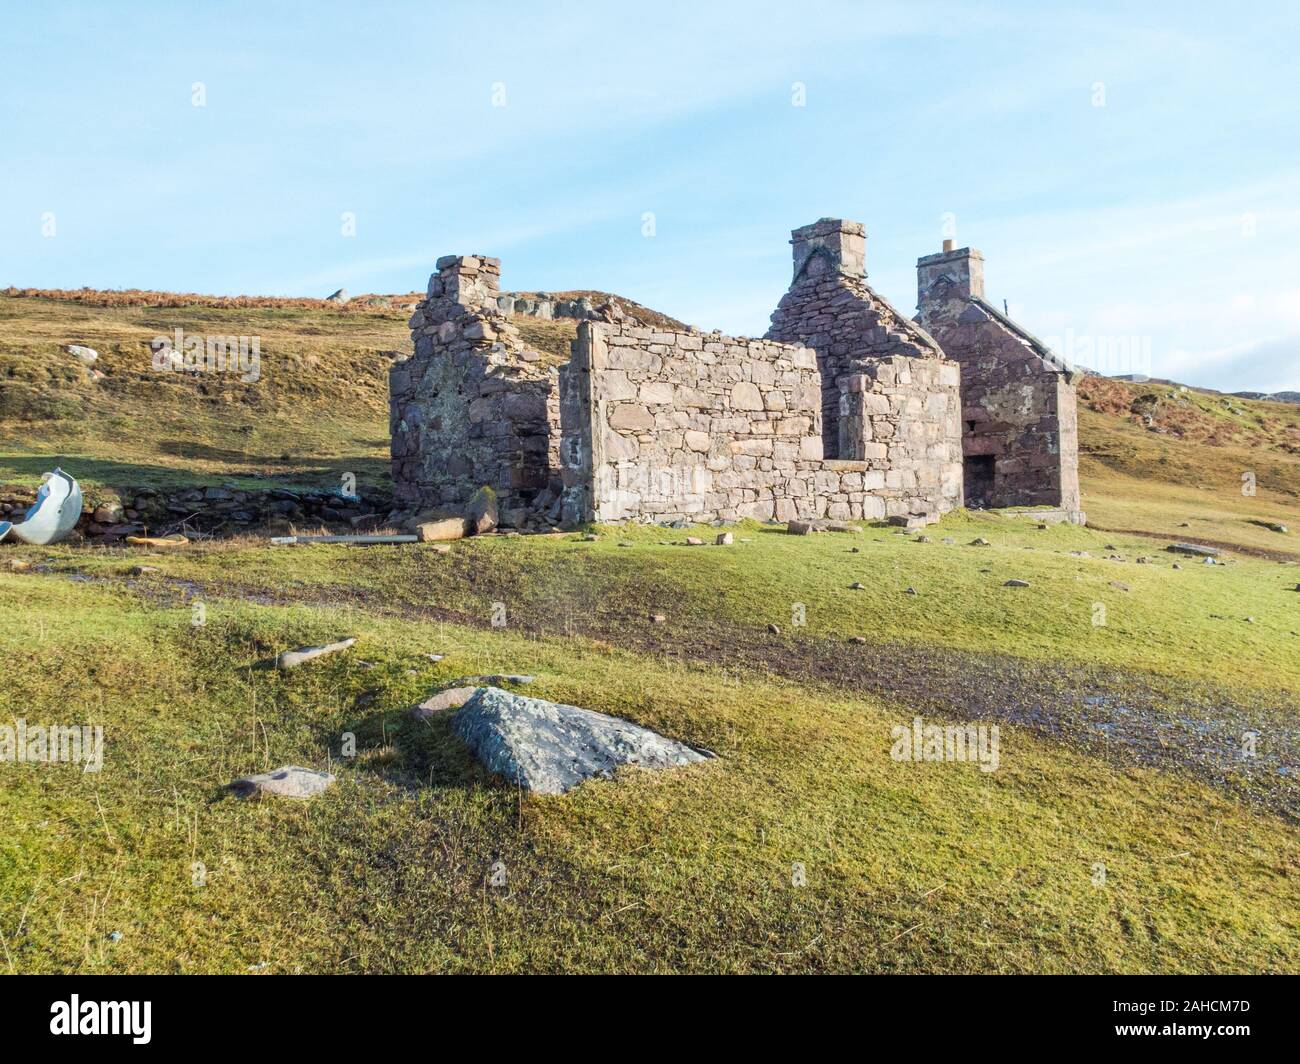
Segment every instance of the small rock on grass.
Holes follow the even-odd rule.
[[[781,627],[771,622],[767,627],[767,631],[771,634],[777,635],[781,634]],[[1300,591],[1300,586],[1296,589]]]
[[[666,623],[667,617],[662,614],[652,614],[648,616],[650,621],[655,624],[661,624]]]
[[[715,545],[731,545],[733,542],[733,534],[729,532],[724,532],[718,534],[715,540]]]
[[[411,710],[410,716],[417,720],[425,720],[447,710],[457,709],[464,705],[480,688],[475,686],[462,686],[449,688],[439,691]]]
[[[787,523],[786,534],[803,536],[810,535],[813,529],[811,522],[791,521]]]
[[[686,545],[695,546],[703,545],[703,540],[697,537],[687,537],[685,541]]]
[[[527,674],[490,674],[462,677],[451,681],[445,685],[444,689],[449,689],[455,687],[468,687],[497,686],[501,684],[508,684],[524,686],[534,683],[536,676]]]
[[[1008,587],[1030,587],[1030,582],[1014,578],[1006,581],[1003,586]]]
[[[867,642],[866,638],[861,636],[853,636],[848,639],[848,643],[855,645],[865,645]]]
[[[909,586],[904,593],[909,595],[916,596],[918,593],[914,587]]]
[[[309,799],[323,792],[335,783],[334,775],[297,766],[290,765],[281,767],[271,772],[252,775],[235,780],[226,787],[238,797],[256,799],[268,795],[298,799]]]
[[[991,543],[982,537],[978,537],[971,541],[970,546],[989,546]]]
[[[277,659],[277,666],[283,670],[292,669],[304,663],[329,654],[344,650],[352,646],[357,641],[353,636],[334,643],[307,647],[294,651],[283,652]]]
[[[1198,544],[1180,543],[1169,544],[1165,549],[1170,552],[1202,557],[1217,557],[1221,553],[1218,548],[1203,546]]]
[[[865,585],[860,582],[855,582],[848,587],[853,590],[861,590],[865,589]]]

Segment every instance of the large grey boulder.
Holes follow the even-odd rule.
[[[482,687],[452,718],[452,727],[488,769],[533,792],[560,795],[592,776],[610,777],[619,765],[630,764],[652,769],[692,764],[706,760],[706,755],[692,748],[615,717],[572,706],[519,695],[493,687]]]

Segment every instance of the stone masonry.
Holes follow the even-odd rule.
[[[893,356],[942,359],[941,348],[929,335],[866,285],[865,253],[866,235],[864,226],[857,222],[825,218],[792,232],[794,268],[791,286],[772,315],[766,338],[813,347],[817,352],[823,392],[823,435],[827,457],[848,457],[840,453],[839,408],[842,389],[840,377],[861,372],[875,359]]]
[[[570,362],[556,370],[524,345],[506,313],[547,313],[498,292],[498,260],[477,256],[443,257],[411,321],[414,352],[390,370],[392,445],[396,505],[407,510],[462,507],[482,484],[496,488],[507,528],[600,521],[887,519],[926,523],[963,504],[963,448],[967,485],[992,455],[990,486],[977,478],[973,502],[1078,508],[1074,397],[1069,375],[1040,344],[982,301],[982,285],[971,280],[978,253],[922,259],[922,313],[912,322],[866,285],[864,226],[857,222],[826,218],[793,232],[794,276],[763,340],[653,328],[621,315],[595,314],[580,323]]]
[[[1068,519],[1082,524],[1078,476],[1076,400],[1073,371],[1037,339],[984,299],[983,256],[972,248],[953,250],[949,241],[942,252],[918,259],[918,321],[938,340],[948,358],[960,363],[965,494],[968,507],[1042,506],[1064,510]]]
[[[947,457],[960,493],[958,372],[955,365],[897,357],[866,364],[862,373],[845,375],[841,426],[854,425],[851,459],[822,459],[821,413],[823,384],[814,350],[796,345],[711,334],[666,332],[643,327],[588,324],[581,326],[572,361],[561,374],[565,517],[568,522],[638,520],[829,519],[934,518],[944,507],[942,476],[930,453],[937,448]]]
[[[484,484],[497,491],[502,512],[518,512],[553,503],[558,518],[559,458],[559,398],[557,369],[540,366],[541,356],[524,345],[515,328],[497,308],[499,260],[477,256],[450,256],[439,259],[427,293],[410,320],[414,353],[390,369],[390,419],[396,506],[408,510],[455,509]]]

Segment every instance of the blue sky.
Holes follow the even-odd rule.
[[[985,255],[988,296],[1068,355],[1093,342],[1131,353],[1131,368],[1222,389],[1300,389],[1300,67],[1294,55],[1300,17],[1293,5],[1103,4],[654,3],[645,5],[540,3],[294,4],[11,4],[0,31],[0,286],[149,288],[224,293],[307,295],[421,290],[440,254],[478,252],[501,256],[506,289],[596,288],[617,292],[702,327],[758,336],[789,280],[789,230],[826,215],[866,222],[869,282],[904,311],[915,309],[915,258],[939,249],[946,223]],[[355,216],[355,235],[344,236],[343,214]]]

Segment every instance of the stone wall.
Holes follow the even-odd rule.
[[[410,319],[413,354],[390,369],[390,417],[395,503],[406,510],[459,507],[481,486],[489,485],[499,493],[503,523],[521,524],[529,509],[550,509],[559,517],[559,400],[557,371],[540,365],[540,354],[525,347],[514,327],[497,308],[499,261],[481,256],[450,256],[439,259],[425,298]]]
[[[957,370],[935,362],[916,371],[907,359],[883,362],[846,379],[845,414],[873,437],[852,460],[822,460],[822,383],[813,350],[772,341],[589,323],[580,326],[573,359],[561,374],[565,519],[571,521],[769,519],[869,519],[912,514],[932,517],[960,503],[959,423],[955,420]]]
[[[839,419],[840,396],[844,388],[841,377],[864,372],[871,360],[899,356],[939,359],[944,355],[936,341],[867,286],[865,266],[866,233],[860,222],[826,218],[792,232],[794,268],[792,283],[773,314],[766,338],[815,348],[822,377],[822,422],[826,457],[843,457]]]
[[[918,262],[919,321],[934,335],[949,358],[960,364],[966,504],[985,507],[1048,506],[1065,509],[1073,520],[1082,521],[1078,476],[1077,414],[1073,372],[1037,339],[983,299],[983,258],[975,249],[963,248],[921,258]]]
[[[842,377],[839,424],[841,457],[865,461],[867,468],[866,486],[885,501],[885,517],[911,516],[933,518],[963,504],[962,434],[959,366],[949,361],[898,356],[867,363],[862,373]]]

